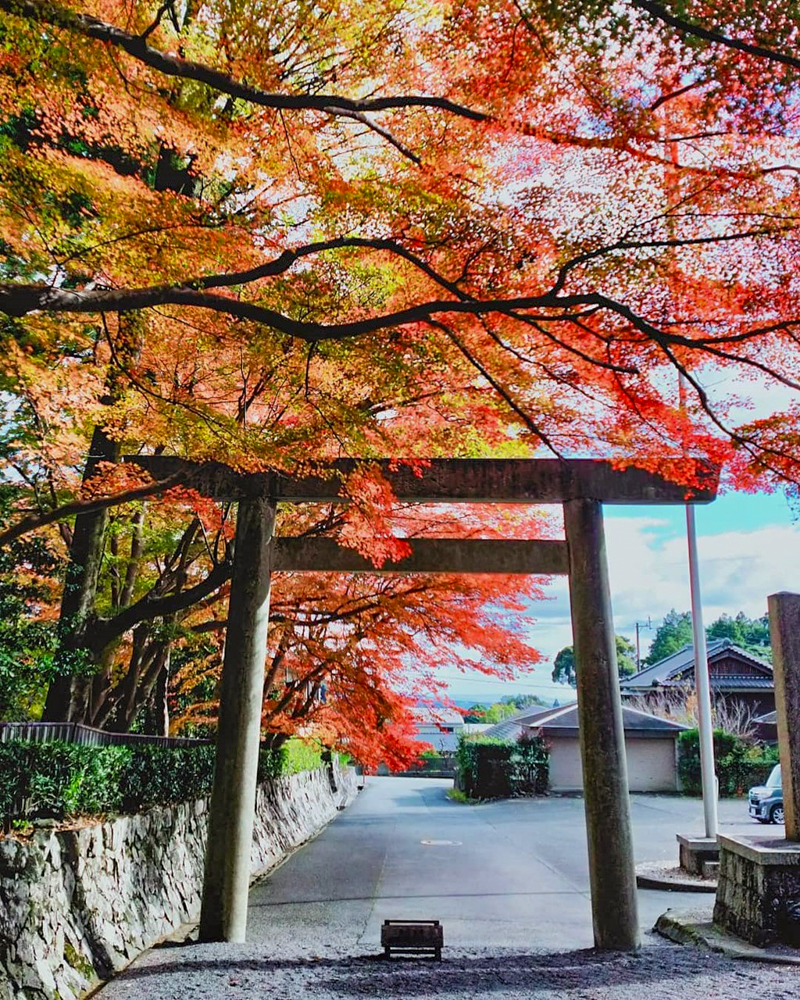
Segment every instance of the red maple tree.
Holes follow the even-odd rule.
[[[335,457],[591,454],[660,470],[665,460],[691,453],[725,469],[725,482],[746,488],[798,483],[796,198],[797,14],[756,4],[496,1],[413,7],[360,3],[357,13],[337,2],[242,7],[109,2],[72,6],[40,0],[0,0],[6,44],[0,57],[2,280],[0,290],[6,348],[0,366],[15,418],[4,452],[20,482],[16,515],[0,542],[55,522],[70,547],[70,580],[62,608],[66,653],[78,659],[90,650],[109,526],[136,515],[107,509],[167,489],[118,471],[117,460],[126,449],[225,460],[240,469],[299,469]],[[204,518],[193,515],[150,590],[108,614],[126,643],[141,622],[164,621],[214,594],[226,574],[224,540],[197,559]],[[387,531],[338,526],[346,541],[380,557],[391,547],[391,499],[368,473],[347,484],[364,515]],[[754,389],[774,403],[767,413],[745,411]]]

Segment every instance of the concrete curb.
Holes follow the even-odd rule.
[[[717,890],[717,880],[693,878],[689,876],[683,878],[673,873],[677,871],[674,867],[660,866],[646,863],[636,866],[636,881],[637,887],[672,892],[686,892],[715,894]]]
[[[733,936],[714,924],[709,910],[683,911],[668,910],[657,919],[654,930],[666,938],[678,944],[700,947],[724,955],[729,958],[771,964],[778,964],[800,966],[800,951],[781,945],[776,945],[766,948],[758,947]]]

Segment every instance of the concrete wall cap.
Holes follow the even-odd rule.
[[[688,835],[676,834],[676,839],[678,843],[692,850],[700,850],[710,852],[718,852],[719,846],[716,838],[712,838],[696,835]]]
[[[757,864],[765,866],[785,866],[800,867],[800,843],[790,841],[783,839],[770,839],[742,836],[738,837],[719,835],[719,842],[721,851],[728,851],[743,857]]]

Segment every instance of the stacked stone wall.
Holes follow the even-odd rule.
[[[756,945],[765,946],[778,942],[800,947],[800,849],[789,841],[751,838],[732,838],[721,836],[720,841],[720,865],[713,921],[733,934]]]
[[[173,807],[163,807],[74,829],[37,828],[29,838],[0,838],[0,1000],[74,1000],[135,958],[139,953],[199,916],[209,800],[203,799]],[[322,829],[356,794],[355,772],[336,768],[305,772],[259,786],[250,866],[254,875],[265,871]]]

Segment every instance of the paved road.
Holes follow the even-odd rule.
[[[252,889],[247,946],[199,945],[153,951],[101,992],[102,1000],[170,1000],[213,997],[266,998],[378,996],[429,996],[554,997],[620,1000],[662,997],[747,998],[763,993],[764,973],[689,949],[677,948],[649,935],[643,956],[595,956],[577,951],[592,945],[591,919],[582,799],[566,798],[509,801],[476,806],[457,805],[445,798],[449,782],[426,779],[372,778],[360,798],[323,833]],[[695,832],[702,826],[702,809],[696,801],[668,797],[634,796],[633,811],[637,860],[676,859],[675,832]],[[379,949],[380,926],[384,918],[433,918],[444,921],[448,964],[437,971],[421,962],[384,965],[373,960]],[[666,907],[689,908],[698,903],[696,895],[640,891],[640,911],[644,931]],[[800,994],[800,975],[781,968],[767,973],[772,998]],[[746,819],[744,802],[725,802],[720,810],[724,830],[760,830]]]
[[[491,945],[552,949],[593,945],[583,799],[562,797],[514,800],[471,806],[451,802],[445,795],[451,784],[445,780],[371,777],[362,797],[314,843],[255,889],[251,895],[250,933],[263,941],[278,936],[288,947],[299,925],[321,951],[346,940],[348,951],[374,951],[385,918],[439,918],[445,923],[448,943],[469,947]],[[696,801],[676,797],[634,796],[632,806],[637,861],[678,860],[675,833],[702,831],[702,806]],[[688,908],[697,903],[697,895],[640,891],[641,926],[647,931],[668,906]],[[723,830],[754,832],[763,828],[747,819],[745,803],[722,802]]]

